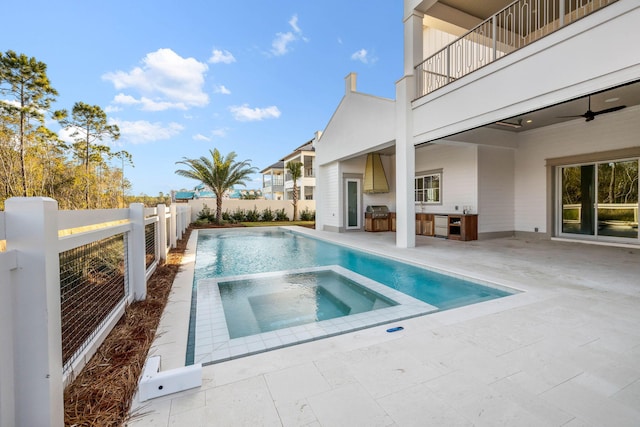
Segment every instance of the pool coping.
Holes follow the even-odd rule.
[[[338,265],[322,266],[263,273],[228,276],[218,278],[200,279],[197,284],[197,308],[195,317],[194,362],[205,365],[217,363],[285,347],[313,341],[428,314],[438,312],[438,308]],[[377,294],[394,301],[397,305],[361,313],[329,319],[238,338],[230,338],[218,285],[221,282],[273,277],[289,274],[315,272],[332,271],[349,279]]]

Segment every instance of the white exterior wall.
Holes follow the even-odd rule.
[[[546,191],[547,189],[545,159],[585,153],[592,153],[631,147],[637,147],[640,143],[638,137],[640,133],[640,105],[612,114],[599,115],[594,121],[587,123],[582,119],[534,130],[520,134],[518,148],[515,157],[515,231],[533,231],[537,226],[540,232],[547,232],[546,213],[548,209]]]
[[[339,199],[341,192],[341,188],[339,176],[339,162],[334,162],[327,165],[318,166],[319,172],[319,176],[323,178],[319,183],[317,196],[316,229],[321,230],[330,229],[336,232],[340,226],[340,221],[341,215]]]
[[[417,149],[415,154],[416,160],[416,173],[438,169],[442,169],[442,205],[423,205],[422,211],[430,213],[462,213],[463,206],[468,205],[472,207],[472,212],[478,212],[478,202],[477,195],[478,181],[477,162],[478,158],[476,146],[459,146],[434,145]],[[416,205],[416,212],[420,212],[420,206]],[[457,212],[455,206],[459,206]]]
[[[324,165],[333,161],[348,158],[374,150],[382,147],[391,145],[395,137],[395,102],[391,100],[353,92],[345,96],[329,123],[316,147],[316,160],[318,165]]]
[[[515,155],[514,150],[510,149],[479,146],[478,153],[478,233],[501,232],[512,232],[515,226],[514,207],[515,188],[514,179]]]
[[[433,28],[425,28],[423,35],[423,52],[424,58],[428,58],[435,53],[454,41],[460,36],[452,34]]]
[[[414,143],[430,141],[493,122],[591,93],[598,90],[636,80],[640,74],[640,49],[616,49],[620,44],[640,37],[640,3],[632,0],[621,0],[595,13],[590,15],[464,77],[414,102]]]

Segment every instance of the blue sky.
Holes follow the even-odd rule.
[[[7,2],[2,6],[4,18],[0,27],[0,51],[12,50],[31,56],[47,64],[51,84],[59,93],[54,109],[71,109],[77,101],[100,106],[107,112],[110,121],[120,126],[121,136],[113,148],[128,150],[133,156],[134,168],[125,167],[125,174],[132,183],[131,194],[155,195],[172,189],[191,188],[198,183],[175,175],[176,161],[208,155],[208,149],[218,148],[224,155],[235,150],[239,160],[249,159],[259,170],[275,162],[312,137],[315,131],[324,129],[344,93],[344,78],[350,71],[358,74],[358,91],[390,98],[395,98],[395,83],[402,75],[402,2],[386,0],[261,1],[169,0],[37,1],[27,3]],[[260,174],[247,187],[261,187]],[[49,123],[50,129],[59,130],[55,123]]]

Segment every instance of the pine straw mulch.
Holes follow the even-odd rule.
[[[167,256],[166,263],[158,267],[147,284],[147,298],[143,301],[134,302],[127,307],[124,315],[96,352],[89,362],[64,392],[65,426],[122,426],[127,422],[133,397],[136,391],[139,379],[175,277],[179,269],[191,231],[190,227],[178,244]]]

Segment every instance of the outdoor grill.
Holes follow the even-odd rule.
[[[387,206],[383,205],[370,205],[366,207],[366,213],[371,215],[370,217],[375,219],[384,218],[388,218],[389,216],[389,210]]]
[[[365,231],[388,231],[391,229],[390,218],[390,213],[388,207],[384,205],[371,205],[366,207],[365,214]]]

